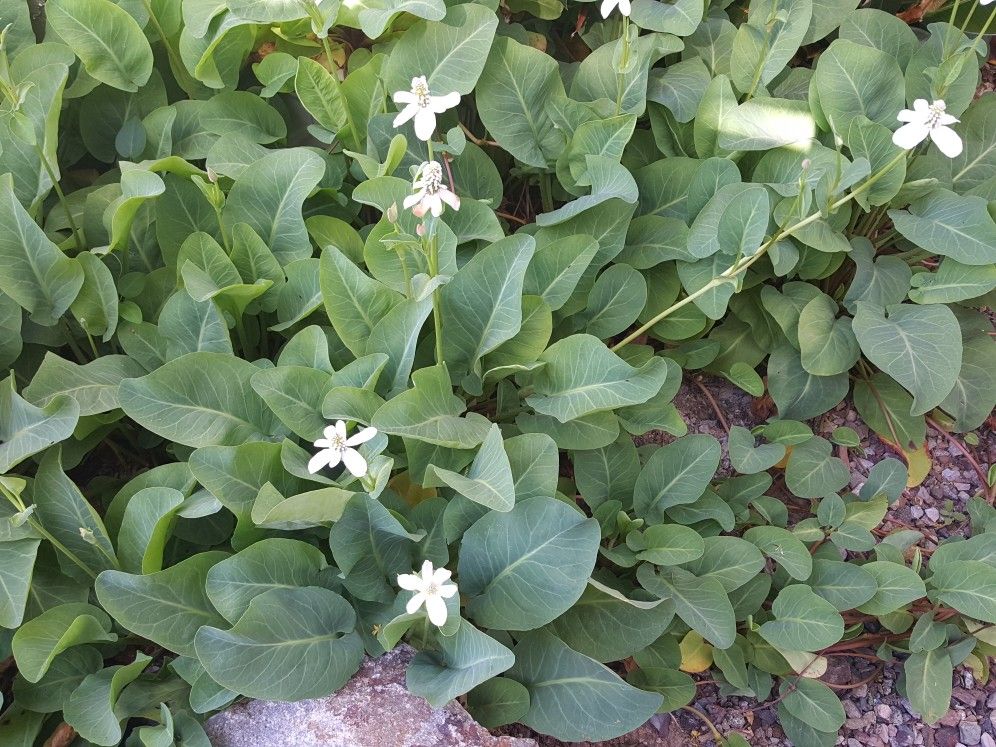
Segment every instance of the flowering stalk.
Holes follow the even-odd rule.
[[[753,254],[739,260],[700,289],[690,294],[656,315],[613,346],[612,351],[618,351],[645,333],[658,323],[680,309],[718,287],[726,283],[732,283],[736,278],[764,256],[777,242],[821,218],[822,214],[818,211],[784,229],[780,229]],[[834,211],[868,190],[899,163],[906,158],[907,153],[903,151],[897,155],[877,173],[851,192],[830,205],[830,210]]]

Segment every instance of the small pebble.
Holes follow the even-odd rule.
[[[982,733],[982,729],[980,725],[973,721],[963,721],[959,726],[959,738],[961,742],[969,747],[980,744]]]
[[[916,519],[922,518],[924,515],[924,509],[919,506],[910,506],[910,513],[913,518]]]
[[[940,516],[938,509],[934,507],[928,507],[924,513],[926,518],[932,522],[936,522],[939,520]]]
[[[983,747],[996,747],[996,739],[988,734],[984,733],[981,738],[980,743]]]
[[[884,721],[889,721],[891,717],[892,713],[892,709],[889,705],[885,704],[880,704],[875,707],[875,711],[879,718]]]

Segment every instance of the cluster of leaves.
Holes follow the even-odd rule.
[[[419,649],[406,677],[411,690],[438,706],[459,695],[488,727],[517,721],[565,740],[610,739],[694,698],[693,674],[713,666],[722,693],[776,699],[780,721],[795,745],[832,745],[845,713],[822,681],[828,654],[864,648],[904,663],[903,691],[929,721],[947,710],[953,667],[968,661],[982,674],[996,648],[996,510],[979,498],[969,504],[973,536],[923,553],[919,531],[880,532],[885,512],[922,468],[927,414],[962,433],[980,426],[996,403],[996,345],[986,316],[996,284],[996,95],[976,99],[981,46],[945,22],[921,30],[853,0],[633,1],[631,18],[598,19],[596,5],[556,0],[320,0],[49,0],[34,29],[24,0],[0,0],[5,37],[0,69],[0,364],[12,371],[0,385],[0,652],[17,670],[0,725],[3,744],[31,744],[65,720],[86,744],[207,745],[199,720],[241,696],[295,701],[340,688],[362,660],[408,640]],[[400,208],[428,151],[408,123],[396,130],[391,95],[424,74],[434,94],[460,93],[462,105],[440,116],[434,148],[462,205],[425,225]],[[672,402],[685,370],[705,370],[773,402],[778,415],[754,431],[732,427],[723,476],[719,441],[688,430]],[[805,422],[840,404],[852,387],[857,412],[895,450],[853,494],[846,466]],[[944,99],[966,145],[954,160],[929,147],[907,156],[891,142],[898,111],[917,98]],[[379,430],[361,449],[369,474],[309,473],[310,444],[336,419]],[[427,561],[450,568],[460,589],[436,629],[395,581]],[[654,430],[676,437],[665,446],[633,440]],[[853,430],[833,433],[838,448],[860,448]]]

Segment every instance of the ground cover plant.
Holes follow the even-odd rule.
[[[794,745],[832,745],[845,713],[822,676],[829,656],[850,652],[903,662],[902,691],[928,722],[946,713],[954,666],[970,665],[983,680],[996,647],[996,520],[991,485],[970,502],[971,536],[932,547],[918,531],[878,532],[884,513],[924,471],[926,420],[960,434],[980,427],[996,405],[996,345],[990,316],[996,278],[996,94],[975,98],[994,9],[969,2],[858,10],[856,0],[605,0],[601,4],[554,0],[48,0],[0,0],[0,364],[9,372],[0,384],[0,656],[7,661],[0,743],[29,745],[49,737],[98,745],[207,745],[200,720],[242,696],[297,701],[341,688],[362,660],[407,642],[419,651],[406,676],[409,689],[438,706],[459,695],[486,727],[518,722],[564,740],[608,740],[693,700],[696,674],[710,669],[722,692],[770,700]],[[671,401],[686,371],[712,373],[773,402],[775,416],[753,431],[734,426],[726,443],[688,430]],[[849,427],[822,438],[805,423],[847,398],[893,451],[854,493],[840,455],[860,447]]]

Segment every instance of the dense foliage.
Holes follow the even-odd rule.
[[[960,28],[988,29],[991,9],[955,4],[949,20],[917,26],[851,0],[636,0],[590,4],[550,0],[49,0],[38,19],[24,0],[0,0],[0,94],[0,364],[11,370],[0,388],[0,656],[12,656],[17,674],[4,696],[0,743],[32,745],[65,721],[89,745],[206,745],[199,721],[241,696],[295,701],[339,689],[361,662],[406,640],[417,648],[407,686],[437,706],[459,695],[485,726],[518,722],[565,740],[610,739],[693,699],[693,674],[711,668],[722,693],[777,700],[778,719],[795,745],[832,745],[845,713],[821,677],[830,655],[859,650],[904,664],[903,692],[928,721],[947,710],[953,667],[967,663],[982,677],[996,648],[996,512],[982,495],[968,504],[972,537],[936,546],[919,531],[881,532],[887,508],[924,474],[926,417],[957,433],[979,428],[996,404],[996,344],[986,315],[996,284],[996,94],[974,99],[985,46]],[[758,429],[730,428],[728,444],[688,430],[672,401],[685,371],[707,371],[773,403],[773,417]],[[861,449],[851,428],[817,436],[807,423],[851,396],[862,419],[895,449],[853,493],[842,453]]]

